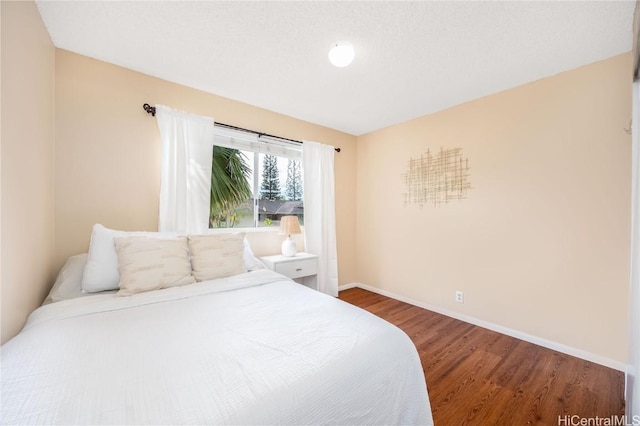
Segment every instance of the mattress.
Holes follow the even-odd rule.
[[[424,376],[415,346],[401,330],[372,314],[334,298],[309,289],[271,271],[261,270],[222,279],[123,297],[105,293],[43,305],[31,314],[22,332],[1,347],[1,424],[433,424]]]

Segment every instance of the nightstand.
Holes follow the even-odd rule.
[[[318,261],[318,255],[301,252],[292,257],[288,257],[281,255],[277,255],[262,257],[260,259],[269,269],[286,276],[301,284],[315,290],[318,289],[317,277]]]

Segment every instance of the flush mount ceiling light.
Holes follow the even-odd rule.
[[[333,65],[337,67],[346,67],[353,61],[354,57],[354,49],[352,44],[347,42],[339,42],[332,44],[328,54],[328,58]]]

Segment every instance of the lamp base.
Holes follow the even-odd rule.
[[[295,242],[292,240],[290,236],[288,238],[284,240],[281,247],[282,251],[282,255],[288,257],[293,257],[296,255],[297,249]]]

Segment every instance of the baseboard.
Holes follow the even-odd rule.
[[[425,309],[453,318],[503,334],[559,352],[602,365],[623,372],[626,370],[626,364],[595,354],[536,336],[525,333],[456,312],[405,297],[386,290],[380,289],[356,282],[344,285],[339,287],[339,291],[357,287]]]
[[[350,284],[345,284],[338,287],[338,291],[341,291],[357,287],[360,287],[361,284],[357,283],[348,283]],[[363,286],[362,288],[364,288]]]

